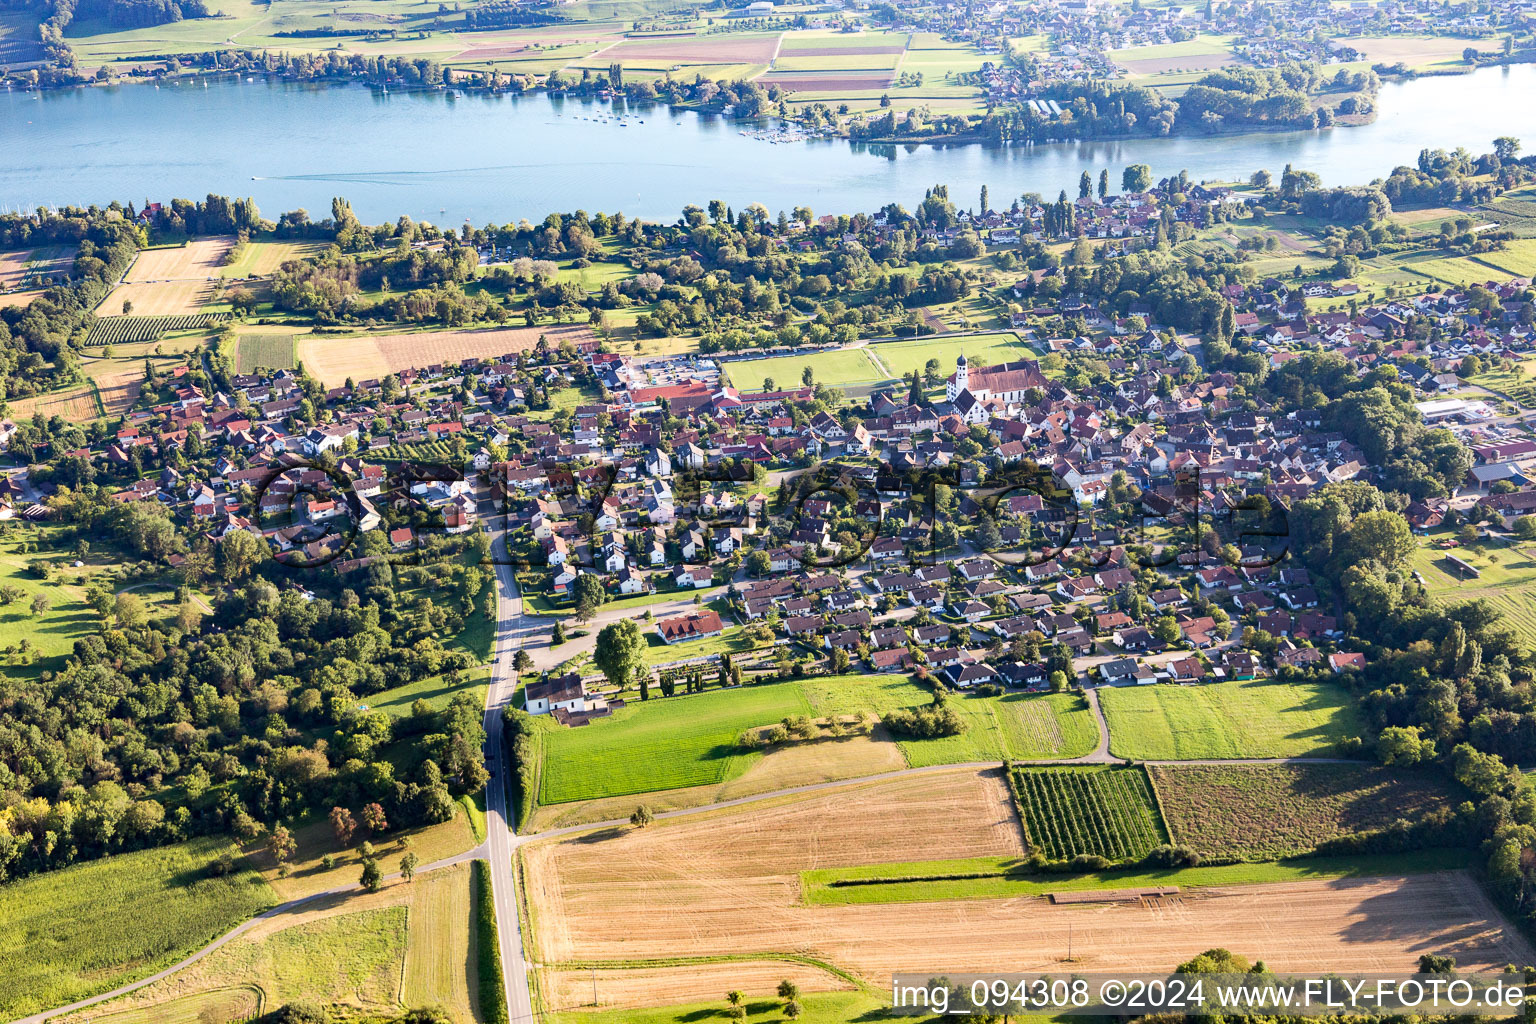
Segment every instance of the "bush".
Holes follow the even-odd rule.
[[[934,738],[964,734],[969,724],[954,710],[943,704],[932,704],[915,709],[900,709],[888,712],[883,717],[883,722],[892,732],[916,738]]]
[[[1070,870],[1078,872],[1094,872],[1106,870],[1113,866],[1113,862],[1102,856],[1090,854],[1079,854],[1071,859],[1068,863]]]
[[[1149,866],[1170,868],[1199,866],[1202,857],[1194,850],[1184,845],[1162,844],[1149,851],[1143,862]]]

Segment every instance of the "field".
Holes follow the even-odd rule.
[[[246,859],[260,871],[270,887],[284,901],[355,883],[361,868],[361,858],[357,845],[344,849],[338,848],[328,821],[322,816],[311,820],[290,822],[289,827],[297,846],[296,854],[288,861],[289,875],[282,877],[261,840],[245,849]],[[462,801],[450,821],[393,832],[375,842],[378,859],[391,865],[386,872],[394,870],[408,845],[423,865],[451,857],[474,848],[478,844]],[[323,859],[328,853],[336,859],[330,871],[325,869]]]
[[[1413,69],[1420,70],[1439,67],[1467,66],[1462,58],[1462,51],[1469,46],[1490,52],[1497,41],[1459,38],[1450,35],[1417,37],[1402,35],[1385,37],[1364,37],[1348,39],[1348,44],[1366,54],[1367,59],[1374,63],[1394,64],[1402,61]]]
[[[123,282],[131,284],[153,282],[204,280],[220,276],[222,271],[222,259],[235,242],[234,237],[214,236],[195,239],[182,246],[161,247],[143,250],[126,273]]]
[[[744,958],[798,953],[881,987],[894,971],[953,971],[1004,963],[1016,970],[1057,970],[1071,933],[1076,970],[1163,970],[1212,945],[1260,953],[1273,968],[1348,970],[1411,969],[1423,948],[1455,954],[1461,967],[1525,961],[1531,954],[1525,941],[1501,920],[1472,878],[1464,874],[1300,879],[1264,886],[1232,887],[1151,904],[1057,906],[1037,897],[882,905],[807,906],[802,899],[801,871],[946,858],[959,848],[1006,863],[1024,855],[1017,822],[999,772],[956,769],[839,787],[825,792],[663,822],[644,830],[626,828],[527,844],[521,851],[529,903],[530,959],[552,969],[642,967],[659,958],[693,956],[706,949],[716,961],[740,960],[733,968],[713,967],[709,977],[717,993],[739,968],[744,982],[762,978]],[[636,1006],[677,1000],[672,983],[637,987],[626,995]],[[830,977],[822,988],[841,987]]]
[[[219,275],[228,278],[265,277],[270,275],[285,261],[311,257],[323,252],[326,247],[324,243],[300,241],[271,240],[248,242],[235,262],[225,265],[221,263],[218,271]]]
[[[153,341],[160,339],[166,332],[202,329],[221,322],[225,317],[220,314],[195,314],[191,315],[162,315],[110,316],[98,320],[92,327],[87,337],[86,346],[100,346]]]
[[[373,710],[383,711],[395,717],[404,717],[411,714],[412,705],[418,700],[423,700],[435,710],[445,707],[456,693],[466,690],[476,692],[483,702],[484,692],[489,680],[489,667],[482,666],[462,673],[457,684],[450,683],[441,676],[433,676],[402,686],[386,690],[361,698],[359,704]]]
[[[1298,684],[1253,681],[1187,686],[1163,685],[1100,688],[1100,699],[1110,730],[1110,750],[1115,756],[1140,760],[1320,756],[1332,754],[1335,742],[1360,732],[1356,714],[1341,689],[1330,683]]]
[[[1311,857],[1282,861],[1244,862],[1180,868],[1161,868],[1137,866],[1082,873],[1031,872],[1028,861],[1010,857],[976,857],[923,862],[873,864],[852,868],[811,869],[801,873],[804,901],[811,906],[858,905],[1049,896],[1053,893],[1075,893],[1102,890],[1180,887],[1184,898],[1233,894],[1231,887],[1306,881],[1373,878],[1452,871],[1465,866],[1465,851],[1437,849],[1397,854],[1344,857]],[[1175,909],[1166,899],[1160,905]]]
[[[30,305],[32,301],[43,293],[42,289],[36,290],[0,293],[0,308],[15,307],[24,307]]]
[[[787,715],[808,714],[811,709],[799,688],[792,683],[713,691],[695,695],[631,703],[611,716],[575,729],[551,725],[541,736],[544,757],[539,802],[549,804],[717,783],[744,770],[757,755],[740,750],[736,740],[745,729],[775,723]]]
[[[103,414],[97,401],[96,394],[90,385],[81,385],[64,390],[29,397],[12,399],[10,403],[13,418],[30,418],[38,412],[46,418],[60,416],[66,420],[79,423],[95,419]]]
[[[410,367],[422,368],[434,364],[455,364],[467,358],[494,358],[534,348],[542,335],[553,349],[567,339],[574,343],[592,338],[586,327],[505,328],[481,330],[444,331],[337,338],[306,336],[298,341],[296,356],[310,374],[318,378],[328,387],[341,386],[349,377],[357,381],[382,378]]]
[[[1536,239],[1515,239],[1507,242],[1504,250],[1479,254],[1474,258],[1479,262],[1512,276],[1530,278],[1536,275]]]
[[[955,737],[894,740],[882,726],[870,734],[792,743],[757,754],[735,755],[726,765],[723,775],[709,777],[712,781],[670,789],[658,788],[663,779],[642,778],[636,785],[657,785],[644,800],[658,810],[683,808],[804,785],[869,776],[910,766],[935,766],[981,760],[1052,759],[1080,755],[1092,750],[1098,737],[1092,715],[1080,697],[1067,694],[958,699],[951,702],[970,727],[964,735]],[[902,675],[850,675],[812,678],[779,686],[799,688],[813,718],[822,720],[872,714],[928,703],[931,694]],[[637,802],[632,795],[616,795],[542,806],[535,811],[531,824],[538,830],[627,817]],[[671,716],[687,716],[697,696],[633,705],[648,715],[660,715],[669,704]],[[708,760],[681,766],[688,770],[672,780],[696,778],[711,767]],[[546,748],[542,762],[567,775],[566,761],[554,759]],[[772,724],[791,710],[770,713],[744,727]],[[567,734],[605,728],[612,720],[601,720]],[[559,734],[551,721],[539,735]],[[570,742],[589,742],[597,738],[572,735]],[[723,699],[744,691],[717,691]],[[660,722],[648,721],[647,728],[660,728]]]
[[[103,318],[125,316],[124,303],[129,303],[129,313],[139,317],[164,317],[187,316],[198,313],[213,300],[216,288],[213,282],[205,280],[182,280],[148,283],[126,283],[116,286],[94,311],[96,315]]]
[[[1054,860],[1065,860],[1080,854],[1093,854],[1113,860],[1137,860],[1167,839],[1144,768],[1062,766],[1058,768],[1015,768],[1014,773],[1021,814],[1031,848]]]
[[[1482,575],[1476,579],[1463,579],[1443,560],[1447,552],[1426,544],[1415,552],[1412,559],[1413,568],[1421,573],[1430,596],[1443,601],[1487,600],[1499,609],[1504,619],[1527,645],[1536,645],[1536,555],[1526,548],[1497,546],[1459,547],[1448,552],[1479,569]]]
[[[1035,353],[1012,332],[1002,332],[962,336],[931,337],[912,341],[886,342],[870,346],[867,351],[884,370],[888,378],[897,378],[923,371],[929,359],[939,359],[941,378],[954,373],[958,357],[963,353],[972,369],[1037,357]]]
[[[1231,50],[1231,38],[1224,36],[1203,36],[1182,42],[1143,46],[1111,51],[1109,55],[1114,63],[1127,69],[1132,76],[1143,77],[1182,72],[1203,73],[1238,62]]]
[[[295,367],[295,336],[290,333],[261,333],[257,334],[240,334],[236,344],[236,372],[244,374],[253,373],[259,367],[274,369],[289,369]]]
[[[870,359],[866,348],[826,350],[797,355],[721,363],[724,373],[739,390],[748,391],[771,390],[763,387],[765,379],[771,378],[775,389],[798,387],[802,384],[804,368],[809,367],[814,375],[814,382],[840,387],[851,384],[875,382],[885,379],[887,375]]]
[[[1368,765],[1330,764],[1275,764],[1267,765],[1224,765],[1152,766],[1148,768],[1173,841],[1204,854],[1269,859],[1304,854],[1324,842],[1339,836],[1381,829],[1400,819],[1415,821],[1431,810],[1450,806],[1458,797],[1444,781],[1433,776]]]
[[[268,1011],[287,1002],[304,1001],[375,1010],[440,1004],[459,1021],[473,1021],[474,943],[471,935],[469,865],[459,865],[419,876],[411,883],[391,882],[380,893],[355,893],[322,899],[287,914],[255,923],[247,932],[182,971],[127,996],[62,1020],[77,1024],[162,1024],[167,1021],[203,1024],[208,1021],[245,1020],[250,1005]]]
[[[833,72],[797,72],[771,73],[763,76],[757,81],[765,87],[778,86],[786,91],[834,97],[856,92],[885,89],[894,77],[889,73]]]
[[[271,891],[254,872],[243,870],[222,878],[207,877],[207,868],[230,844],[206,837],[176,845],[97,860],[0,886],[0,954],[7,968],[0,976],[0,1015],[8,1019],[103,991],[157,970],[275,903]]]

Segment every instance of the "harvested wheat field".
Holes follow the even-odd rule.
[[[774,998],[780,981],[787,978],[805,991],[851,990],[857,987],[842,978],[814,966],[792,961],[767,960],[737,963],[704,963],[685,966],[630,969],[573,970],[540,970],[541,991],[552,1010],[592,1008],[594,987],[598,1008],[651,1006],[719,1000],[724,992],[737,989],[749,999]]]
[[[27,265],[31,257],[31,250],[0,252],[0,289],[13,288],[19,285],[24,278]]]
[[[131,303],[131,314],[138,317],[161,316],[179,316],[199,313],[215,296],[216,284],[205,280],[186,280],[155,283],[127,283],[116,286],[94,311],[97,317],[109,317],[125,315],[123,305],[126,300]]]
[[[1052,905],[1042,897],[827,906],[802,906],[799,873],[805,869],[968,856],[1013,856],[1022,852],[1018,825],[1000,773],[956,770],[838,788],[804,799],[701,816],[642,830],[616,830],[526,846],[523,850],[536,960],[552,966],[571,960],[636,960],[693,955],[792,952],[815,957],[881,986],[893,971],[985,969],[1004,963],[1014,970],[1055,969],[1071,935],[1078,969],[1166,969],[1204,949],[1221,945],[1284,969],[1383,970],[1412,968],[1423,951],[1450,953],[1468,967],[1530,961],[1533,954],[1524,940],[1505,924],[1470,877],[1459,873],[1210,888],[1149,904]],[[629,998],[670,1002],[678,997],[659,980],[656,991],[635,991]]]
[[[342,386],[349,377],[357,381],[382,378],[407,368],[422,368],[437,364],[456,364],[467,358],[482,359],[499,357],[534,348],[542,335],[553,350],[567,339],[574,344],[591,339],[592,335],[587,327],[550,327],[504,328],[336,338],[305,336],[297,342],[297,358],[309,373],[330,387]]]
[[[691,36],[655,39],[625,40],[594,55],[604,60],[631,63],[671,62],[679,65],[701,64],[768,64],[778,45],[778,36],[773,34],[723,38]]]
[[[42,289],[23,291],[0,293],[0,308],[30,305],[33,300],[42,294]]]
[[[141,393],[144,378],[143,371],[140,369],[107,374],[97,379],[97,386],[102,405],[107,415],[118,415],[131,409]]]
[[[232,236],[216,236],[194,240],[183,246],[148,249],[141,252],[124,277],[125,283],[200,280],[221,276],[223,255],[236,243]]]
[[[30,418],[39,411],[46,419],[57,415],[69,421],[82,422],[93,420],[100,415],[95,394],[90,385],[82,385],[68,390],[10,400],[12,419]]]

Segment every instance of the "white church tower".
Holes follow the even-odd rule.
[[[968,362],[963,353],[957,358],[957,368],[947,385],[946,392],[946,400],[953,403],[961,393],[968,389]]]

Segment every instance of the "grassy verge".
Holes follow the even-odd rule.
[[[476,932],[478,996],[482,1020],[488,1024],[507,1024],[508,1018],[505,995],[505,988],[499,951],[499,937],[493,901],[489,864],[483,860],[475,860],[473,864],[473,892]]]
[[[988,857],[811,870],[801,873],[803,899],[809,905],[844,905],[1031,896],[1059,892],[1175,885],[1186,888],[1436,872],[1466,867],[1466,852],[1461,850],[1425,850],[1402,854],[1322,858],[1171,869],[1132,869],[1080,874],[1019,874],[1020,859]]]
[[[486,814],[486,798],[484,789],[477,794],[461,796],[458,801],[463,808],[475,840],[477,844],[485,841],[487,833]],[[494,779],[489,784],[498,784]]]

